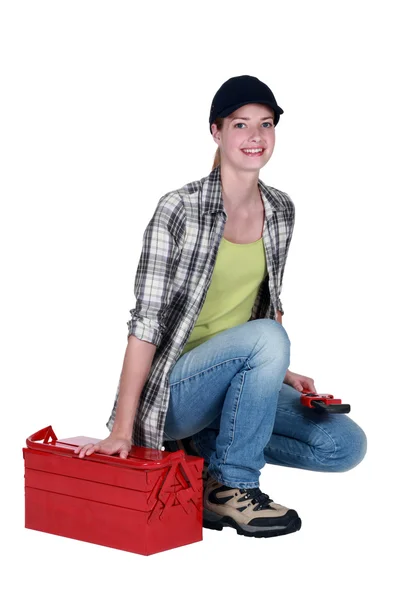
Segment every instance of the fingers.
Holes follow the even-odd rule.
[[[74,450],[74,453],[77,454],[79,453],[79,458],[81,458],[85,456],[85,455],[89,456],[90,455],[94,452],[99,450],[99,446],[97,443],[96,445],[92,444],[87,444],[83,446],[80,446]]]
[[[310,388],[313,393],[317,393],[316,388],[315,388],[313,380],[312,379],[309,385]]]
[[[108,455],[115,454],[119,453],[120,457],[126,459],[128,456],[130,449],[127,444],[116,443],[112,444],[103,441],[99,443],[95,444],[91,443],[81,446],[79,446],[74,450],[74,454],[78,454],[79,459],[85,456],[89,456],[95,452],[103,453]]]
[[[309,391],[313,393],[317,393],[314,383],[314,380],[311,378],[306,377],[303,383],[303,388],[305,388],[309,390]]]

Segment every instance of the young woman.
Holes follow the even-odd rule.
[[[89,444],[76,450],[80,457],[96,452],[117,453],[126,458],[132,445],[171,450],[181,447],[205,458],[204,526],[220,530],[225,526],[234,527],[240,534],[257,537],[267,537],[291,533],[301,528],[301,521],[296,511],[276,503],[259,488],[260,470],[266,463],[320,471],[338,472],[351,469],[363,459],[367,447],[364,431],[346,415],[322,415],[302,406],[299,402],[302,390],[316,392],[313,379],[290,371],[290,340],[282,324],[283,307],[280,298],[284,271],[294,227],[295,207],[289,195],[259,180],[259,171],[269,160],[274,150],[276,126],[283,112],[269,87],[255,77],[244,75],[229,79],[218,90],[212,102],[209,121],[211,135],[218,146],[211,174],[162,196],[144,234],[142,251],[135,280],[136,308],[131,310],[127,348],[112,413],[108,422],[110,436],[96,445]]]

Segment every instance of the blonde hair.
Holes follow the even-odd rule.
[[[214,170],[217,166],[221,164],[221,157],[220,148],[218,147],[215,153],[213,165],[211,170]],[[216,125],[218,130],[221,130],[223,126],[224,120],[225,119],[221,117],[217,117],[214,122]]]

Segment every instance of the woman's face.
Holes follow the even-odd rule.
[[[273,123],[274,111],[269,106],[261,104],[248,104],[241,107],[225,118],[222,130],[218,130],[215,124],[211,124],[213,137],[220,149],[221,155],[221,162],[228,162],[237,170],[253,171],[261,169],[271,157],[275,143],[275,127]],[[245,152],[250,149],[262,149],[262,154]]]

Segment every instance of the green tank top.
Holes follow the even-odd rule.
[[[253,306],[257,296],[259,286],[267,273],[264,244],[262,238],[251,243],[243,244],[233,243],[223,238],[219,247],[216,262],[211,281],[204,304],[189,338],[180,356],[221,332],[227,329],[246,322],[250,319]]]

